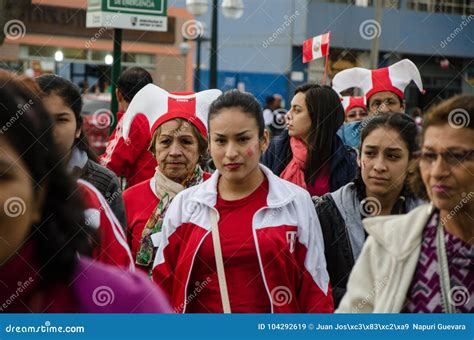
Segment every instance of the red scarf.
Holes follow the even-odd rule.
[[[330,179],[330,166],[328,161],[320,170],[318,176],[315,180],[314,185],[307,185],[305,179],[304,173],[307,154],[307,146],[301,139],[290,137],[290,144],[293,156],[292,160],[289,163],[280,176],[281,178],[289,181],[307,190],[311,196],[322,196],[330,191],[329,183]]]
[[[290,144],[292,152],[293,157],[279,177],[289,181],[307,190],[304,173],[307,154],[307,148],[306,144],[302,140],[298,138],[290,137]]]

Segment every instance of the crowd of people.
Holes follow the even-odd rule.
[[[355,68],[338,72],[331,86],[307,84],[296,88],[283,124],[274,124],[273,112],[281,106],[281,96],[268,96],[265,110],[251,93],[236,91],[169,92],[154,84],[150,73],[136,66],[122,72],[116,92],[120,107],[117,126],[111,135],[105,153],[97,157],[90,149],[82,129],[80,88],[55,74],[33,79],[0,70],[0,284],[0,312],[162,313],[470,313],[474,312],[474,108],[474,96],[458,95],[435,105],[416,121],[407,114],[403,92],[411,81],[424,91],[418,68],[407,59],[378,70]],[[363,95],[354,98],[341,95],[351,88],[359,88]]]

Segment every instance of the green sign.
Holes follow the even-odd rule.
[[[88,5],[86,27],[93,27],[120,28],[129,29],[156,31],[167,31],[167,0],[88,0]]]

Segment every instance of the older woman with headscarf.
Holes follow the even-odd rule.
[[[158,162],[155,176],[124,191],[124,198],[127,216],[128,239],[137,267],[150,274],[154,256],[155,248],[159,243],[163,218],[171,201],[178,193],[184,189],[201,183],[211,175],[203,171],[200,164],[204,163],[207,150],[207,120],[208,108],[212,101],[222,93],[218,90],[208,90],[197,93],[169,93],[155,85],[149,84],[139,91],[133,99],[124,117],[123,135],[126,140],[134,117],[139,114],[143,114],[149,121],[152,138],[150,150]]]

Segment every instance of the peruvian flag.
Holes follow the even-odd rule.
[[[328,55],[329,50],[330,32],[314,37],[304,41],[303,46],[303,64],[313,60],[321,58]]]

